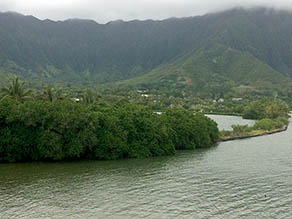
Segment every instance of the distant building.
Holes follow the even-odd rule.
[[[241,101],[244,99],[242,98],[232,98],[232,101],[236,102]]]
[[[148,91],[145,90],[137,90],[138,93],[144,93]]]
[[[79,102],[82,101],[82,98],[71,98],[71,100],[75,102]]]

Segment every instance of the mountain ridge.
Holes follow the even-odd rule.
[[[208,46],[220,45],[224,47],[234,49],[233,54],[237,54],[241,61],[237,61],[240,65],[235,62],[231,65],[244,67],[245,63],[259,63],[254,65],[254,74],[261,75],[255,69],[264,69],[268,72],[288,81],[292,76],[292,64],[290,60],[292,53],[292,46],[290,42],[292,37],[292,28],[286,28],[292,26],[292,12],[278,11],[260,8],[251,10],[237,9],[200,16],[181,18],[173,18],[159,21],[151,20],[116,21],[105,24],[99,24],[92,20],[73,19],[61,21],[40,20],[31,16],[21,16],[8,13],[0,13],[0,75],[17,74],[22,78],[32,81],[41,81],[45,83],[51,83],[58,82],[63,83],[82,84],[95,83],[93,84],[111,83],[126,80],[132,80],[158,71],[163,66],[170,65],[186,55],[195,51],[201,51],[203,58],[208,54]],[[219,72],[214,72],[211,61],[196,75],[205,78],[203,74],[210,71],[222,76],[230,63],[225,62],[225,66],[217,67]],[[240,71],[237,78],[233,75],[229,75],[231,83],[239,84],[249,83],[248,78],[242,83]],[[202,68],[201,63],[195,62],[193,68]],[[270,77],[268,82],[278,84],[274,77]],[[147,81],[150,85],[154,81]],[[228,54],[222,53],[223,57]],[[204,83],[209,83],[206,79]]]

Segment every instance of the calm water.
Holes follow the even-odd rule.
[[[176,156],[150,159],[101,162],[88,162],[41,164],[0,164],[0,218],[160,218],[291,218],[292,214],[292,128],[285,132],[269,136],[223,143],[211,149],[185,152],[177,154]]]
[[[231,116],[213,115],[205,115],[208,117],[218,122],[218,128],[221,130],[232,130],[231,124],[232,125],[244,125],[253,126],[255,122],[256,121],[252,120],[243,119],[240,117],[235,116]]]

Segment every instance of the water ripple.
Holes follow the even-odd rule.
[[[142,218],[254,218],[290,218],[292,214],[292,154],[292,128],[286,132],[275,135],[223,143],[213,149],[182,152],[175,156],[149,159],[100,162],[55,163],[49,164],[0,164],[0,218]]]

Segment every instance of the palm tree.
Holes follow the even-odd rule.
[[[95,100],[95,96],[92,90],[91,89],[87,89],[84,95],[83,96],[83,101],[84,103],[90,105],[88,104],[92,104]]]
[[[85,93],[83,94],[81,98],[83,103],[87,105],[93,104],[93,103],[97,102],[100,97],[101,96],[96,93],[91,89],[86,89]]]
[[[62,99],[64,98],[63,94],[63,90],[61,89],[56,89],[49,87],[43,92],[42,98],[47,100],[51,102],[56,99]]]
[[[11,82],[9,86],[1,89],[2,93],[3,93],[4,97],[9,97],[14,99],[18,101],[21,101],[28,97],[31,92],[31,90],[28,90],[25,82],[21,82],[17,76],[15,76],[13,80]]]

